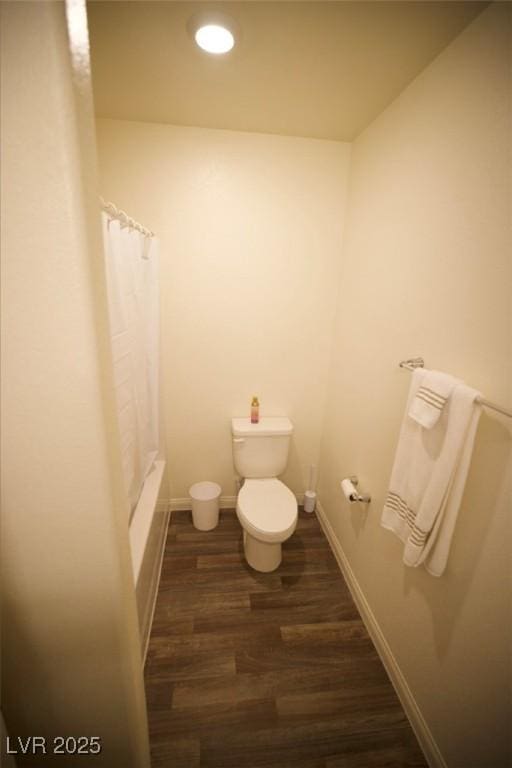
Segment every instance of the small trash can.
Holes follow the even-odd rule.
[[[196,529],[205,531],[213,529],[217,526],[219,517],[219,500],[221,492],[221,487],[216,483],[208,481],[204,481],[193,484],[188,491],[192,501],[192,516],[193,524]]]

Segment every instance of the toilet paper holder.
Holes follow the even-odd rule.
[[[351,476],[341,481],[342,490],[345,496],[350,503],[358,502],[367,504],[371,502],[371,496],[368,494],[360,494],[357,489],[358,481],[358,476]]]

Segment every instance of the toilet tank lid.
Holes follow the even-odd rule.
[[[293,431],[293,426],[290,420],[286,417],[262,417],[257,424],[253,424],[247,416],[243,418],[232,418],[232,435],[236,437],[259,436],[277,436],[290,435]]]

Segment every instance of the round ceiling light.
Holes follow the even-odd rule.
[[[197,29],[194,36],[198,46],[209,53],[216,54],[223,54],[232,49],[235,43],[234,35],[227,27],[211,23],[213,24],[205,24]]]
[[[191,17],[187,24],[188,32],[202,50],[215,55],[221,55],[229,52],[240,39],[240,28],[237,22],[230,16],[217,10],[202,10]]]

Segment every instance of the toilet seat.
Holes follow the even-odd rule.
[[[265,479],[246,479],[237,499],[237,514],[241,524],[250,535],[263,542],[272,543],[283,542],[291,536],[297,526],[298,510],[296,497],[286,485],[276,478],[267,478]]]

